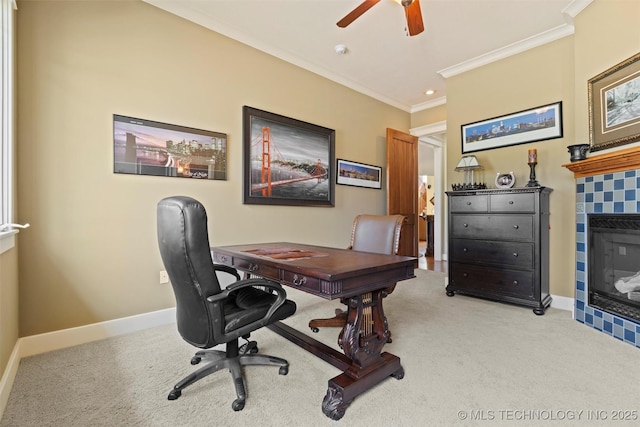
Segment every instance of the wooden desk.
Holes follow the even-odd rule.
[[[347,322],[337,338],[344,354],[281,322],[277,322],[267,327],[275,332],[340,369],[344,372],[329,380],[327,393],[323,399],[322,410],[325,415],[334,420],[342,418],[348,406],[354,398],[389,376],[402,380],[404,371],[397,356],[381,351],[389,336],[388,327],[382,304],[383,298],[387,295],[386,288],[399,281],[415,277],[414,272],[415,258],[399,256],[376,254],[301,244],[281,242],[218,247],[211,248],[215,262],[235,267],[239,270],[277,282],[330,300],[340,298],[347,303]]]

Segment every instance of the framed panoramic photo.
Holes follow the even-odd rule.
[[[551,104],[545,105],[461,126],[462,138],[462,154],[467,153],[527,143],[563,137],[562,114],[562,101]]]
[[[243,173],[243,203],[250,204],[334,207],[335,147],[335,130],[287,117],[250,107],[243,106]]]
[[[588,82],[590,145],[590,151],[592,152],[640,141],[640,52],[622,62],[592,78]]]
[[[337,184],[362,187],[377,189],[381,189],[381,174],[382,168],[377,166],[369,165],[341,159],[337,159],[337,176],[336,180]]]
[[[204,130],[113,114],[114,173],[161,176],[213,180],[226,180],[227,172],[227,134]]]

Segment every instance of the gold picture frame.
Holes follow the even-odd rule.
[[[592,78],[588,82],[589,122],[590,152],[594,152],[640,141],[640,52],[621,62]]]

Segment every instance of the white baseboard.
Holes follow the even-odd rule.
[[[571,311],[573,312],[575,302],[573,298],[565,297],[561,296],[551,295],[552,298],[551,307],[564,310]]]
[[[11,354],[4,372],[0,381],[0,419],[2,419],[10,394],[20,361],[19,350],[19,339]]]
[[[167,324],[175,323],[176,313],[175,307],[162,310],[78,327],[25,337],[17,340],[0,382],[0,419],[2,418],[18,368],[21,358],[112,337]]]

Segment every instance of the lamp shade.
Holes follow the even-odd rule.
[[[455,169],[457,171],[466,170],[479,169],[482,167],[479,163],[477,159],[474,155],[469,155],[467,156],[463,156],[458,163]]]

